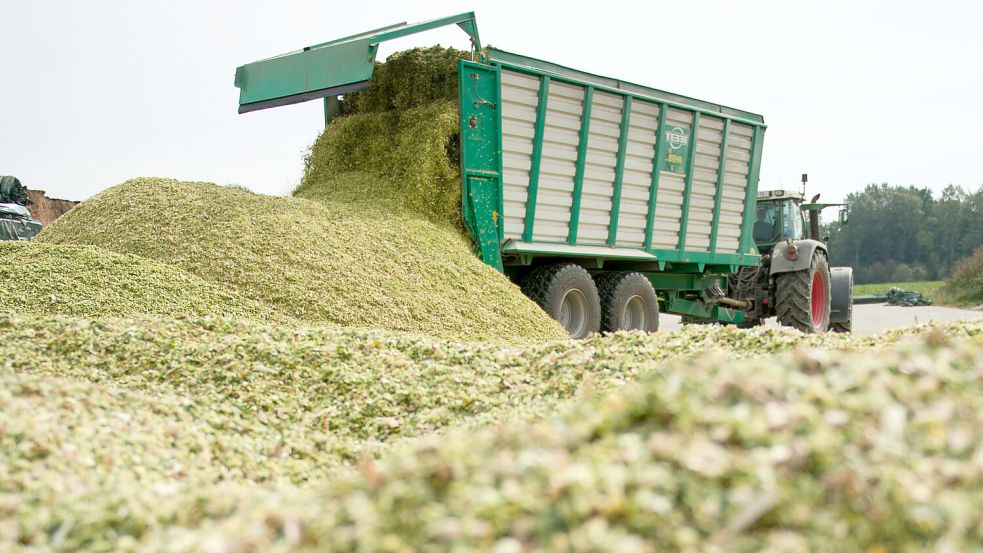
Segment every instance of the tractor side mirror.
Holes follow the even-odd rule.
[[[845,209],[840,209],[838,216],[839,225],[843,226],[848,224],[848,211]]]

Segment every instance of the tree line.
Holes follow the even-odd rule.
[[[857,283],[903,282],[944,279],[950,275],[955,262],[972,254],[974,250],[983,244],[983,184],[973,193],[960,186],[948,185],[937,198],[928,188],[869,184],[864,191],[849,194],[846,199],[849,206],[849,222],[841,227],[836,221],[823,226],[825,234],[830,237],[829,245],[831,262],[833,266],[853,266]]]

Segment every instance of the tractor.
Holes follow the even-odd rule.
[[[743,267],[728,277],[728,297],[748,302],[742,327],[761,325],[766,318],[775,316],[781,325],[812,333],[829,331],[851,332],[853,273],[850,267],[829,267],[828,237],[820,238],[819,213],[827,207],[841,207],[838,218],[841,226],[847,224],[848,214],[844,204],[819,204],[819,194],[806,201],[805,187],[809,176],[802,174],[802,191],[779,190],[759,191],[756,204],[756,215],[752,234],[762,262],[755,266]]]

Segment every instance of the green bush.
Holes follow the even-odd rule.
[[[945,282],[942,292],[947,299],[954,303],[976,306],[983,304],[983,246],[979,246],[970,256],[955,263],[952,277]]]
[[[896,267],[892,280],[896,282],[915,282],[928,280],[928,272],[924,266],[918,263],[910,264],[901,263]]]

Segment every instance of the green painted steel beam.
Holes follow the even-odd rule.
[[[576,246],[579,228],[579,220],[588,145],[593,98],[593,87],[587,85],[584,89],[583,104],[579,134],[578,150],[572,195],[571,216],[569,224],[568,243]]]
[[[632,97],[626,95],[623,99],[622,113],[619,142],[613,187],[612,204],[609,219],[609,233],[607,242],[611,247],[616,245],[623,180],[625,158],[629,131],[632,102]]]
[[[390,29],[377,34],[374,39],[379,42],[401,38],[410,35],[450,25],[455,24],[463,30],[470,36],[476,50],[481,50],[481,45],[478,33],[475,16],[473,12],[466,12],[460,14],[408,25],[402,27]]]
[[[740,252],[744,254],[750,254],[757,251],[753,244],[753,225],[756,214],[756,202],[761,158],[763,146],[763,140],[764,128],[755,128],[752,135],[751,156],[749,163],[748,177],[744,201],[744,209],[740,242]]]
[[[488,66],[494,70],[494,75],[496,82],[494,101],[495,105],[495,135],[497,138],[498,149],[497,154],[497,170],[499,177],[499,188],[497,212],[500,222],[504,216],[504,156],[501,147],[503,140],[503,130],[501,95],[501,72],[498,67]],[[498,225],[499,242],[504,242],[504,221]]]
[[[667,142],[665,138],[665,131],[668,108],[666,103],[661,103],[659,110],[659,117],[656,135],[656,139],[652,164],[651,183],[650,187],[644,244],[644,250],[651,250],[654,231],[655,219],[662,159],[666,156],[665,150]]]
[[[726,169],[726,153],[730,120],[724,120],[722,134],[718,166],[718,170],[712,219],[710,242],[710,252],[716,252],[719,227],[720,222]]]
[[[660,291],[667,290],[692,291],[699,291],[708,289],[714,286],[721,286],[725,284],[726,277],[718,276],[703,276],[698,274],[666,273],[647,272],[643,274],[652,284],[655,289]]]
[[[694,301],[680,297],[676,294],[669,294],[665,304],[664,310],[667,312],[703,319],[707,319],[730,324],[739,324],[745,321],[744,312],[722,306],[718,304],[708,305],[701,302]]]
[[[485,263],[499,270],[503,271],[503,261],[501,255],[501,144],[499,97],[500,93],[498,68],[461,60],[458,66],[460,118],[460,140],[462,185],[461,206],[464,223],[473,238],[475,249]]]
[[[700,112],[693,112],[688,149],[686,175],[685,173],[683,200],[681,211],[681,215],[678,245],[678,250],[685,251],[686,241],[686,236],[688,228],[689,211],[692,193],[692,184],[695,165],[695,161],[696,147],[698,139],[700,118]]]
[[[481,48],[475,17],[472,11],[457,15],[414,24],[401,23],[307,47],[301,50],[246,64],[237,68],[234,83],[240,90],[239,113],[298,103],[330,96],[335,96],[366,88],[374,70],[379,43],[448,25],[456,24],[469,34],[477,50]]]
[[[554,81],[583,86],[589,85],[598,90],[624,95],[630,95],[637,99],[658,103],[665,103],[672,107],[688,111],[696,111],[706,115],[726,118],[756,126],[764,126],[764,120],[761,115],[679,95],[611,78],[588,73],[534,58],[491,48],[487,48],[491,63],[499,64],[513,70],[533,75],[549,75]]]
[[[713,266],[747,266],[757,264],[760,260],[760,255],[732,253],[688,252],[673,250],[652,250],[648,252],[639,249],[614,247],[607,250],[603,256],[609,259],[632,260],[643,262],[652,262],[656,261],[672,263],[703,264],[708,267]],[[538,241],[534,242],[520,242],[512,241],[503,245],[504,253],[518,253],[542,256],[579,258],[596,257],[599,253],[591,247],[586,247],[582,250],[571,248],[567,242]],[[567,247],[562,249],[555,249],[556,245]]]
[[[538,188],[542,157],[542,152],[550,82],[550,77],[543,75],[540,79],[540,84],[537,108],[537,112],[533,142],[533,149],[531,159],[530,176],[527,194],[525,220],[523,240],[527,242],[532,240],[534,226]]]

